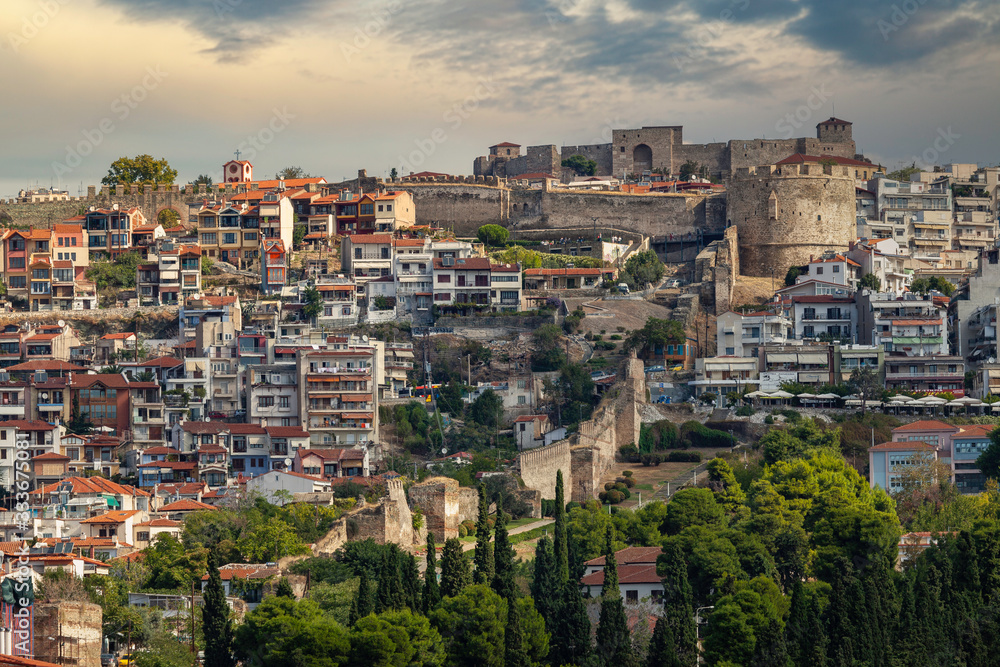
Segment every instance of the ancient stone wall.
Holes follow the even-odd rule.
[[[478,517],[478,493],[476,489],[469,487],[460,487],[458,490],[458,522],[461,523],[468,520],[476,521]]]
[[[726,230],[723,238],[708,245],[695,259],[694,288],[698,290],[703,307],[718,316],[731,308],[737,278],[739,274],[739,252],[737,227],[731,227]]]
[[[408,492],[409,498],[414,508],[419,507],[423,513],[427,530],[434,534],[436,542],[441,543],[448,539],[458,536],[458,527],[460,520],[459,484],[457,480],[444,477],[436,477],[419,484],[412,486]]]
[[[52,604],[36,604],[34,608],[35,659],[50,663],[83,667],[101,667],[100,657],[102,646],[102,609],[96,604],[64,601]]]
[[[555,489],[556,473],[561,469],[565,478],[571,475],[570,446],[570,441],[566,439],[547,446],[533,449],[519,454],[518,463],[521,478],[526,488],[540,490],[542,498],[551,499],[555,498]]]
[[[596,175],[603,176],[608,176],[613,175],[613,155],[612,144],[608,143],[600,144],[568,146],[561,146],[561,160],[565,160],[575,155],[580,155],[597,163],[597,168]]]
[[[638,407],[645,402],[646,392],[645,375],[642,362],[631,356],[626,362],[620,380],[608,392],[595,411],[591,419],[580,423],[578,433],[571,438],[540,448],[521,453],[518,458],[520,473],[526,488],[540,491],[541,498],[554,499],[556,471],[562,469],[569,499],[582,502],[597,496],[601,476],[610,468],[620,447],[638,441],[641,418]]]
[[[777,275],[783,274],[789,266],[806,264],[812,256],[818,256],[828,250],[845,251],[855,232],[855,210],[854,179],[848,167],[833,165],[786,164],[779,166],[750,167],[736,172],[729,188],[729,219],[738,228],[739,241],[740,273],[751,276],[769,276],[773,268]]]
[[[18,203],[13,200],[0,200],[0,214],[8,214],[15,224],[23,224],[38,228],[50,228],[52,224],[60,223],[69,218],[77,215],[91,206],[106,207],[116,203],[123,208],[139,207],[147,220],[154,221],[163,209],[173,209],[185,222],[188,215],[188,203],[199,199],[191,192],[181,193],[178,185],[148,186],[136,185],[131,187],[123,186],[112,188],[104,186],[99,190],[94,186],[88,187],[88,194],[65,201],[29,203]]]
[[[625,174],[637,173],[647,169],[665,168],[674,171],[674,148],[683,143],[683,130],[681,126],[659,126],[655,127],[643,127],[639,129],[613,130],[612,134],[613,156],[612,174],[620,179]],[[643,167],[635,163],[636,148],[641,146],[648,146],[651,153],[651,165]]]

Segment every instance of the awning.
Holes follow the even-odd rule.
[[[789,354],[779,353],[777,354],[771,354],[767,355],[767,362],[769,363],[776,362],[780,363],[781,362],[794,363],[797,359],[797,354]]]
[[[105,498],[109,507],[120,507],[120,505],[116,498],[112,496],[108,495],[104,495],[104,499]]]
[[[806,353],[802,354],[798,354],[798,362],[805,364],[827,364],[829,361],[827,355],[814,353]]]

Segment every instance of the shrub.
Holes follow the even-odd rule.
[[[474,533],[476,529],[476,522],[469,520],[462,522],[461,525],[465,527],[468,534]]]
[[[629,470],[624,470],[622,474],[623,474],[624,477],[631,478],[633,475],[633,471]]]
[[[604,484],[604,490],[607,491],[611,490],[616,485],[612,482],[608,482]]]
[[[640,462],[640,454],[638,448],[633,444],[623,446],[618,450],[622,460],[626,462]]]
[[[668,461],[673,462],[701,462],[702,456],[700,452],[692,451],[671,451],[668,456]]]
[[[604,491],[600,491],[598,495],[598,500],[603,504],[608,503],[608,492]]]
[[[590,341],[594,340],[594,335],[593,333],[588,331],[584,336],[584,340]]]
[[[460,524],[458,528],[458,537],[460,538],[464,538],[468,536],[468,531],[464,524]]]
[[[596,350],[601,350],[610,351],[616,349],[616,344],[611,342],[597,341],[594,346]]]
[[[495,525],[495,519],[490,517],[487,521],[489,530],[491,531],[494,529]]]
[[[737,416],[746,417],[752,416],[756,411],[749,405],[745,405],[738,408],[735,413]]]
[[[731,446],[732,442],[732,437],[728,433],[707,427],[697,421],[691,420],[683,424],[680,430],[681,436],[681,441],[691,447],[724,448]]]
[[[773,416],[769,415],[767,415],[764,419],[764,423],[770,425],[775,423]]]
[[[617,504],[621,502],[625,499],[624,495],[618,490],[612,490],[607,492],[607,501],[612,504]]]
[[[615,481],[619,484],[621,484],[630,489],[635,485],[635,480],[630,477],[620,477]]]
[[[622,336],[619,334],[614,334],[610,336],[610,340],[614,341],[618,341],[622,340]]]
[[[577,501],[572,501],[568,503],[567,502],[566,510],[567,514],[573,509],[582,507],[581,503]]]

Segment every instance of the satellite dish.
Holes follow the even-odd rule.
[[[65,327],[65,321],[61,319],[60,318],[57,322],[57,325],[61,328]]]
[[[363,335],[362,337],[362,341],[364,342],[368,342],[369,341],[369,337],[367,335]]]
[[[285,458],[284,460],[284,464],[286,467],[287,468],[291,467],[292,461],[293,460],[289,458]]]
[[[988,364],[989,362],[991,364],[996,362],[995,358],[991,356],[988,360]]]
[[[447,448],[445,447],[444,446],[441,450],[441,454],[444,455],[448,454],[447,453]]]

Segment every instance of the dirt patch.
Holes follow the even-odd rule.
[[[599,335],[602,330],[607,334],[618,333],[618,327],[623,327],[626,332],[642,328],[650,317],[669,319],[672,311],[664,306],[642,300],[614,300],[608,301],[582,298],[565,299],[567,310],[572,311],[581,306],[586,314],[580,324],[579,333],[584,334],[588,332]]]
[[[750,277],[741,275],[737,278],[732,301],[733,307],[755,304],[762,304],[771,300],[775,290],[784,287],[784,275],[771,277]]]

